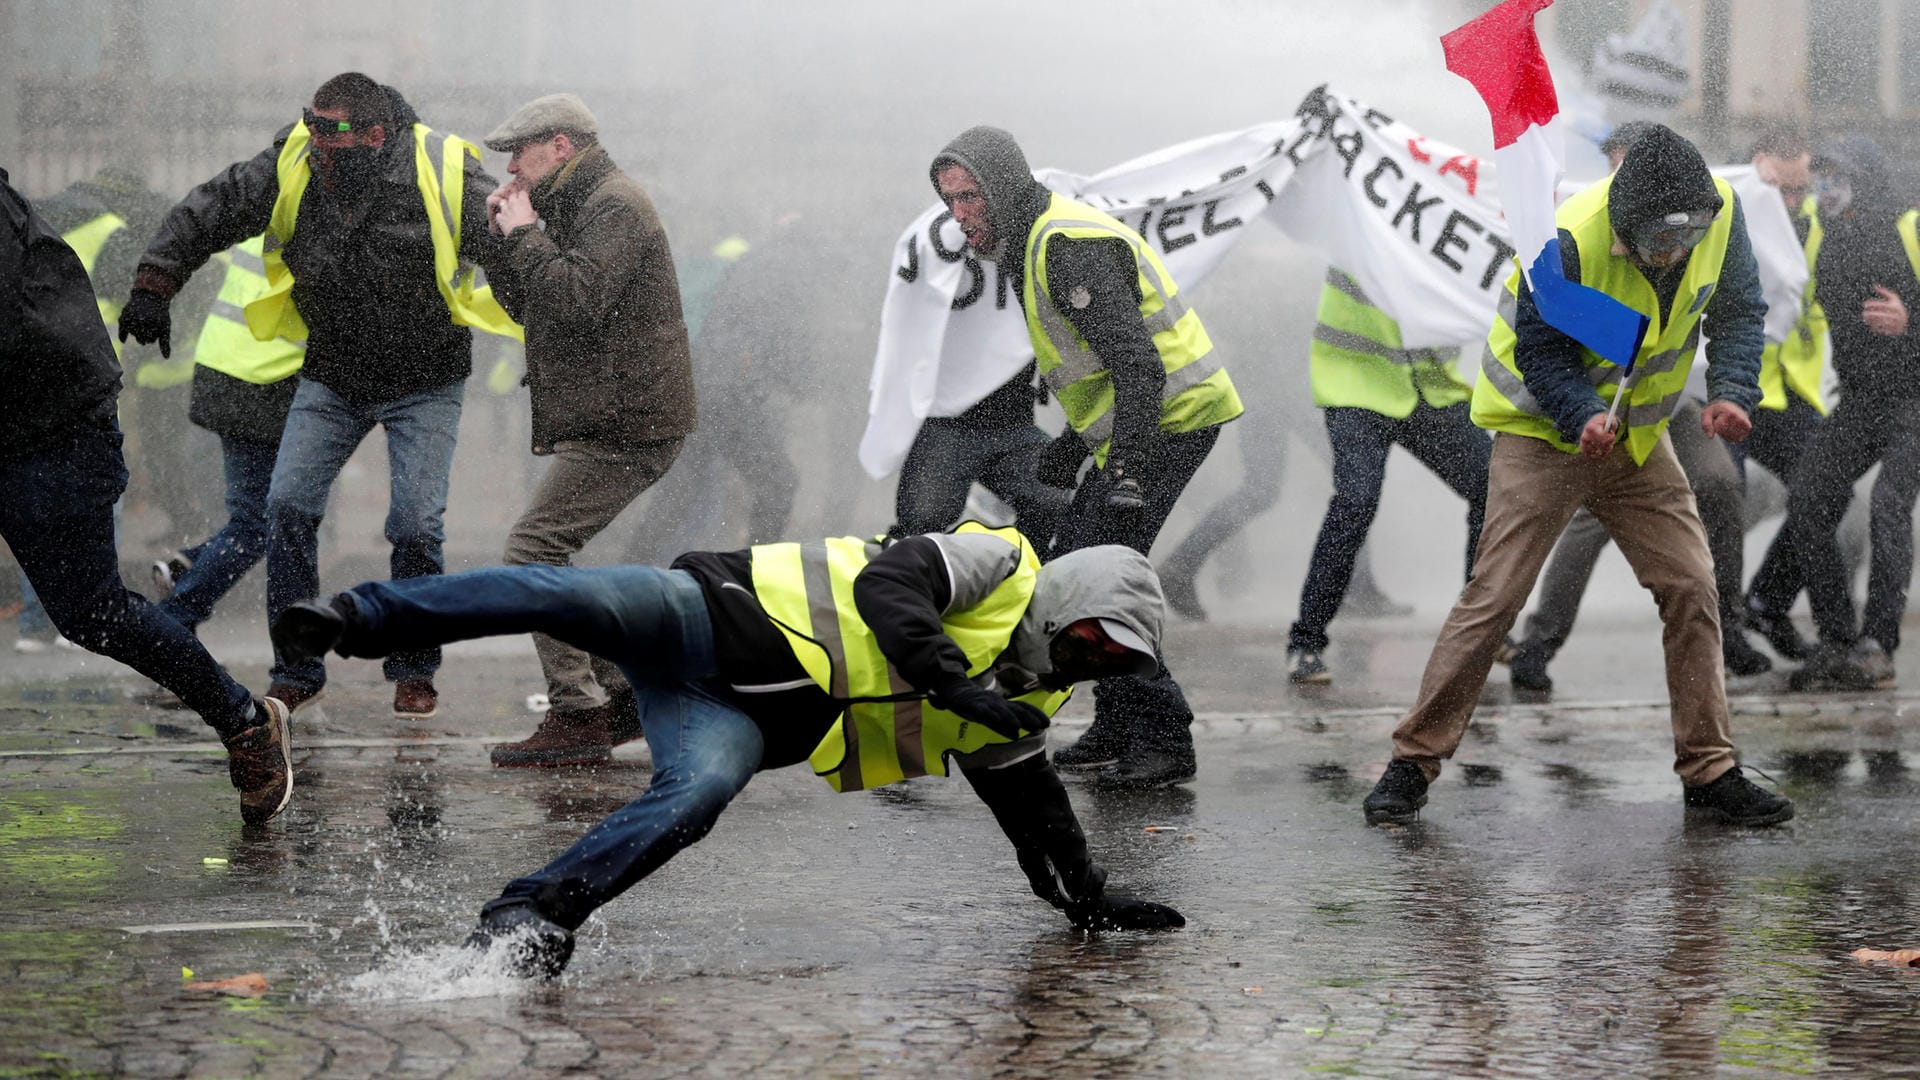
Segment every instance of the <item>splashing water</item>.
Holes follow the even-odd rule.
[[[436,945],[418,949],[395,949],[372,969],[348,979],[330,994],[319,995],[352,1002],[419,1002],[519,996],[543,985],[542,981],[517,977],[508,970],[511,936],[496,941],[493,948],[484,951],[460,945]]]

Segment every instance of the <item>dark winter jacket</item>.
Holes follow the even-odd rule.
[[[462,380],[471,372],[471,332],[453,323],[438,287],[426,208],[417,182],[413,126],[419,118],[396,90],[388,89],[395,117],[379,154],[380,170],[366,190],[348,198],[330,194],[316,175],[302,196],[296,227],[282,254],[295,279],[292,297],[310,332],[303,374],[356,404],[377,404]],[[195,189],[171,211],[142,258],[137,285],[170,296],[213,255],[267,230],[279,191],[277,161],[291,124],[259,155],[235,164]],[[485,200],[497,185],[471,158],[466,163],[461,213],[461,254],[493,275],[501,265],[503,241],[488,230]],[[429,141],[429,152],[440,161],[437,141]]]
[[[78,428],[112,428],[121,375],[87,275],[75,253],[9,184],[6,172],[0,168],[0,385],[5,388],[5,408],[0,410],[0,460],[17,460],[61,443]]]
[[[299,384],[299,375],[293,375],[272,384],[258,385],[203,365],[196,365],[193,372],[189,414],[190,422],[215,434],[277,446],[285,427],[293,396]]]
[[[1056,309],[1085,340],[1104,365],[1114,388],[1112,454],[1130,462],[1143,462],[1157,439],[1166,371],[1139,310],[1138,270],[1131,250],[1122,240],[1055,238],[1048,243],[1047,278]],[[998,128],[978,126],[961,133],[936,156],[929,171],[938,191],[938,171],[951,163],[965,167],[981,185],[997,250],[989,256],[1009,278],[1009,289],[1025,303],[1024,281],[1026,246],[1035,221],[1047,209],[1052,193],[1034,178],[1023,153],[1010,134]],[[1063,301],[1082,287],[1091,301],[1082,308]]]
[[[547,455],[559,441],[578,440],[621,446],[685,437],[695,428],[695,395],[687,331],[667,235],[647,194],[598,145],[589,147],[540,182],[532,193],[533,207],[547,226],[518,228],[506,241],[508,260],[492,282],[504,306],[526,329],[527,384],[531,392],[533,452]]]
[[[1760,401],[1758,381],[1767,309],[1742,210],[1736,198],[1732,212],[1731,232],[1717,285],[1703,312],[1708,392],[1711,400],[1730,402],[1751,413]],[[1633,145],[1609,192],[1609,216],[1616,233],[1667,213],[1719,207],[1719,195],[1704,160],[1690,143],[1659,125]],[[1609,408],[1594,388],[1584,363],[1584,348],[1542,319],[1523,275],[1519,288],[1515,322],[1515,360],[1527,387],[1567,442],[1577,443],[1587,421]],[[1661,306],[1663,320],[1668,317],[1688,261],[1661,271],[1643,271]],[[1580,281],[1580,252],[1571,232],[1559,230],[1563,271],[1570,282]]]
[[[1920,282],[1897,233],[1896,222],[1907,207],[1897,191],[1888,162],[1875,143],[1863,137],[1852,137],[1822,156],[1822,168],[1847,178],[1854,194],[1850,206],[1839,214],[1821,213],[1824,236],[1816,269],[1816,296],[1829,319],[1833,362],[1843,398],[1865,402],[1920,399]],[[1863,303],[1876,296],[1876,284],[1899,294],[1910,315],[1907,332],[1895,338],[1869,330],[1862,316]]]

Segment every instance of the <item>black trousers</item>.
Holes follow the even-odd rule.
[[[1920,488],[1920,402],[1847,396],[1836,406],[1810,442],[1795,472],[1790,489],[1787,528],[1798,553],[1820,639],[1827,644],[1849,644],[1861,636],[1873,637],[1890,652],[1897,648],[1913,565],[1913,511]],[[1852,498],[1854,483],[1877,462],[1882,468],[1870,494],[1870,566],[1864,619],[1856,626],[1850,586],[1836,538],[1837,527]]]
[[[1742,469],[1750,459],[1790,485],[1799,463],[1825,418],[1810,404],[1789,393],[1787,410],[1757,409],[1753,414],[1753,430],[1746,442],[1727,444]],[[1798,551],[1790,529],[1780,529],[1747,587],[1750,605],[1764,613],[1784,617],[1805,585]]]
[[[1213,427],[1194,432],[1162,435],[1154,448],[1150,467],[1137,477],[1146,503],[1138,510],[1117,510],[1107,505],[1112,482],[1109,473],[1097,468],[1085,473],[1058,528],[1049,557],[1105,543],[1123,545],[1147,555],[1176,502],[1215,445],[1220,429]],[[1095,687],[1095,724],[1116,728],[1124,743],[1123,756],[1145,749],[1192,756],[1192,710],[1161,656],[1157,672],[1151,677],[1126,676],[1100,680]]]

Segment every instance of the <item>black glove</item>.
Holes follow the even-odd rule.
[[[1070,489],[1075,488],[1080,467],[1089,454],[1084,442],[1077,433],[1069,429],[1056,438],[1042,451],[1036,471],[1036,478],[1042,483],[1055,488]]]
[[[1030,733],[1046,729],[1050,724],[1050,719],[1043,711],[1028,703],[1011,700],[971,682],[959,682],[935,694],[932,701],[936,706],[972,722],[978,723],[1008,739],[1019,739],[1023,731]]]
[[[151,290],[135,288],[122,311],[118,325],[119,340],[124,343],[130,336],[143,345],[158,342],[161,356],[171,358],[171,322],[169,301]]]
[[[1069,913],[1077,929],[1094,931],[1109,930],[1162,930],[1184,927],[1185,919],[1178,911],[1169,906],[1109,893],[1090,909]]]

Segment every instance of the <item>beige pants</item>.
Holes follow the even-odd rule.
[[[556,443],[550,464],[528,507],[510,533],[504,558],[509,565],[540,564],[563,566],[642,493],[661,478],[678,455],[683,440],[673,439],[628,448],[573,441]],[[614,665],[540,633],[533,640],[547,680],[551,708],[568,711],[592,708],[607,702],[607,688],[619,685],[620,675]]]
[[[1417,701],[1394,734],[1394,758],[1417,762],[1431,782],[1462,739],[1496,653],[1526,601],[1545,560],[1575,511],[1584,505],[1600,520],[1655,601],[1662,621],[1677,774],[1689,786],[1709,783],[1734,765],[1722,664],[1721,633],[1711,555],[1688,483],[1664,434],[1644,465],[1636,468],[1623,443],[1599,461],[1563,452],[1544,440],[1503,433],[1496,435],[1491,459],[1486,517],[1473,577],[1443,626],[1424,673]]]

